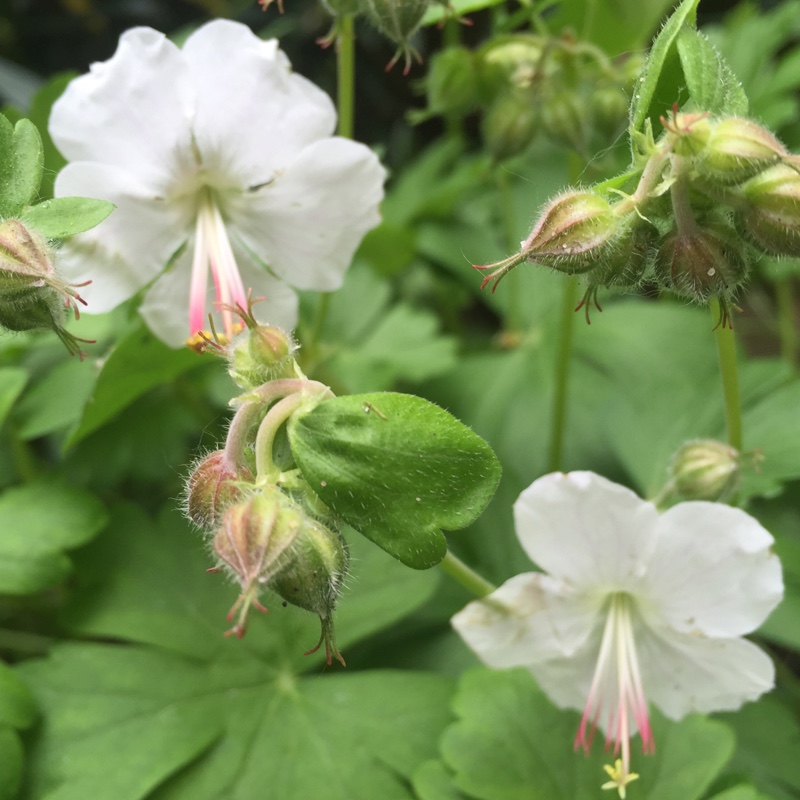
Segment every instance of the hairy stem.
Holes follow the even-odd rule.
[[[715,330],[717,348],[723,392],[726,422],[729,444],[737,450],[741,452],[743,444],[740,396],[737,372],[737,362],[734,333],[732,329],[717,323]],[[720,317],[720,310],[719,301],[712,297],[710,303],[711,312],[715,323]]]

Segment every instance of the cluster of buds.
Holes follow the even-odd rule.
[[[245,392],[232,402],[239,407],[229,429],[225,448],[210,453],[196,463],[186,483],[184,510],[188,518],[206,534],[217,563],[211,572],[226,572],[240,585],[240,594],[227,616],[233,626],[226,635],[244,636],[251,607],[266,612],[258,597],[266,589],[288,603],[319,615],[322,630],[319,642],[308,654],[324,645],[328,664],[335,658],[345,664],[334,639],[333,613],[348,570],[348,550],[337,520],[313,492],[285,453],[279,466],[275,445],[276,434],[293,412],[330,394],[326,387],[303,378],[293,358],[296,346],[288,335],[274,327],[257,323],[250,307],[237,310],[245,326],[229,344],[209,338],[207,343],[227,358],[231,377]]]
[[[477,110],[482,114],[481,132],[487,149],[497,162],[522,153],[541,133],[560,146],[564,146],[585,156],[606,149],[618,139],[626,126],[628,97],[642,63],[639,56],[629,56],[613,61],[593,45],[565,36],[551,38],[533,34],[515,34],[494,41],[475,52],[462,47],[443,50],[433,59],[427,81],[428,108],[424,116],[439,115],[457,119]]]
[[[634,291],[646,282],[703,305],[716,296],[720,305],[719,325],[732,327],[731,316],[735,295],[746,281],[752,252],[800,257],[800,158],[789,153],[769,131],[748,119],[731,117],[715,120],[704,114],[681,114],[676,111],[667,119],[662,119],[666,131],[642,160],[638,184],[630,196],[615,190],[603,192],[598,189],[568,191],[548,202],[518,253],[500,262],[475,268],[490,271],[482,286],[493,281],[493,290],[508,271],[524,261],[535,262],[565,273],[586,273],[588,286],[579,307],[588,310],[592,302],[601,311],[597,298],[598,288],[611,286]]]
[[[71,354],[84,357],[79,344],[90,340],[79,339],[65,329],[67,313],[71,308],[79,318],[79,304],[86,304],[77,291],[80,287],[67,282],[58,276],[53,265],[53,252],[44,238],[17,219],[10,218],[0,222],[0,326],[11,331],[51,330],[61,339]]]

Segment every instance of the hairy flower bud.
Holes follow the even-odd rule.
[[[737,213],[737,223],[759,249],[775,255],[800,256],[800,175],[795,167],[787,165],[776,165],[750,180],[742,189],[747,204]]]
[[[478,270],[493,270],[483,281],[482,288],[493,281],[493,292],[504,275],[523,261],[538,263],[569,274],[585,272],[597,266],[613,245],[614,238],[627,223],[617,218],[607,200],[599,194],[589,191],[570,191],[556,197],[547,204],[528,238],[522,242],[520,252],[500,262],[488,265],[474,266]]]
[[[277,487],[268,486],[224,510],[221,523],[213,539],[213,549],[223,565],[241,585],[242,592],[227,616],[230,622],[236,617],[236,623],[228,633],[240,638],[245,634],[248,609],[252,604],[260,610],[266,611],[258,602],[259,588],[269,582],[289,560],[291,548],[303,525],[305,516]]]
[[[290,336],[277,327],[258,324],[253,319],[253,324],[247,321],[245,330],[238,334],[228,349],[229,373],[234,382],[244,390],[251,390],[271,380],[293,376],[294,358],[296,345]]]
[[[252,476],[247,468],[238,468],[228,460],[226,450],[217,450],[207,455],[196,464],[187,482],[185,492],[185,514],[198,527],[207,529],[217,527],[221,522],[225,509],[241,500],[247,490],[247,483],[252,484]]]
[[[555,94],[546,100],[542,109],[542,126],[545,134],[556,144],[567,147],[578,152],[585,151],[588,137],[587,133],[589,121],[587,117],[588,107],[574,92],[567,89]]]
[[[712,124],[707,113],[674,113],[667,118],[662,118],[662,124],[673,137],[672,149],[677,155],[687,157],[697,156],[705,150],[711,135]]]
[[[742,285],[747,277],[747,262],[740,240],[732,230],[719,224],[713,224],[684,233],[675,228],[663,238],[659,244],[655,260],[655,272],[661,286],[683,296],[704,304],[711,295],[727,295]]]
[[[291,557],[287,564],[269,583],[270,588],[290,603],[317,614],[320,618],[322,629],[319,643],[306,654],[315,653],[324,642],[327,661],[330,665],[332,655],[345,664],[336,647],[332,616],[348,569],[349,557],[346,543],[338,531],[324,525],[317,520],[307,517],[292,548]]]
[[[728,117],[713,124],[707,144],[698,161],[697,168],[702,177],[726,185],[737,184],[750,178],[775,163],[788,153],[784,146],[766,129],[751,120],[735,117]]]
[[[714,440],[696,440],[687,442],[680,447],[673,456],[670,468],[670,475],[676,491],[687,500],[720,501],[731,495],[737,485],[740,472],[740,454],[736,449],[724,443]]]

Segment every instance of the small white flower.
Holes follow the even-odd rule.
[[[629,738],[639,731],[645,753],[655,750],[646,702],[650,701],[672,720],[690,713],[731,710],[773,688],[775,668],[766,653],[740,636],[756,629],[783,597],[781,564],[770,548],[774,539],[758,522],[740,509],[709,502],[685,502],[662,513],[628,489],[589,472],[545,475],[525,490],[514,505],[517,536],[526,552],[545,572],[516,575],[484,600],[471,603],[452,619],[456,630],[483,661],[494,669],[525,665],[556,705],[584,711],[574,745],[588,750],[595,727],[603,729],[622,762],[606,769],[612,780],[603,788],[617,788],[622,798],[631,779]]]
[[[93,312],[107,311],[144,289],[146,293],[140,310],[153,332],[174,347],[207,326],[207,315],[222,304],[247,306],[246,290],[267,299],[255,308],[260,319],[285,328],[294,327],[298,300],[290,287],[328,291],[338,289],[362,236],[378,223],[385,173],[376,156],[364,145],[332,136],[337,116],[329,96],[293,71],[275,40],[261,41],[244,25],[219,19],[198,29],[180,49],[155,29],[137,28],[124,33],[114,56],[72,82],[54,106],[50,120],[50,135],[69,162],[57,178],[55,195],[105,198],[118,206],[107,222],[66,244],[59,264],[72,281],[93,280],[85,295]],[[233,332],[235,320],[225,309],[215,317],[227,336]],[[215,303],[206,305],[206,295],[213,284]]]

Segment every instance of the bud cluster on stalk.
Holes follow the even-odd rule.
[[[614,60],[590,43],[578,41],[569,36],[547,37],[535,34],[514,34],[496,39],[478,50],[456,47],[443,50],[433,57],[426,83],[428,108],[420,118],[438,115],[460,119],[473,112],[481,114],[481,134],[486,148],[496,162],[521,154],[541,133],[558,145],[580,153],[588,163],[592,154],[607,148],[620,138],[626,127],[628,99],[642,62],[637,54]]]
[[[326,387],[304,378],[292,356],[297,348],[290,336],[273,326],[259,324],[252,315],[252,302],[247,309],[237,308],[245,328],[230,342],[207,341],[228,360],[228,372],[244,393],[231,402],[237,408],[223,449],[215,450],[198,460],[186,482],[183,510],[191,521],[204,532],[217,565],[209,571],[226,573],[240,586],[240,594],[227,616],[233,626],[227,633],[243,637],[251,607],[267,612],[259,599],[266,589],[291,604],[319,615],[322,635],[310,654],[324,645],[328,664],[335,658],[345,664],[334,639],[333,614],[348,571],[348,547],[341,533],[341,523],[313,492],[296,467],[283,432],[285,424],[296,410],[311,408],[331,393]]]
[[[79,343],[87,340],[79,339],[64,329],[68,310],[73,309],[77,319],[79,315],[79,304],[86,304],[77,291],[78,287],[67,282],[58,276],[53,264],[54,258],[53,250],[43,236],[17,219],[10,218],[0,221],[0,326],[10,331],[51,330],[61,339],[71,354],[83,356]]]
[[[547,203],[517,254],[494,264],[475,266],[489,273],[482,283],[496,285],[511,269],[527,260],[565,273],[585,275],[587,287],[579,308],[585,307],[587,323],[590,304],[601,310],[597,297],[600,287],[613,287],[633,292],[646,283],[703,305],[716,296],[720,306],[719,325],[731,326],[736,293],[746,282],[753,255],[800,256],[800,158],[788,152],[768,130],[749,119],[734,117],[715,119],[705,113],[674,113],[662,122],[666,130],[659,140],[651,143],[633,175],[639,181],[630,194],[600,186],[564,192]]]

